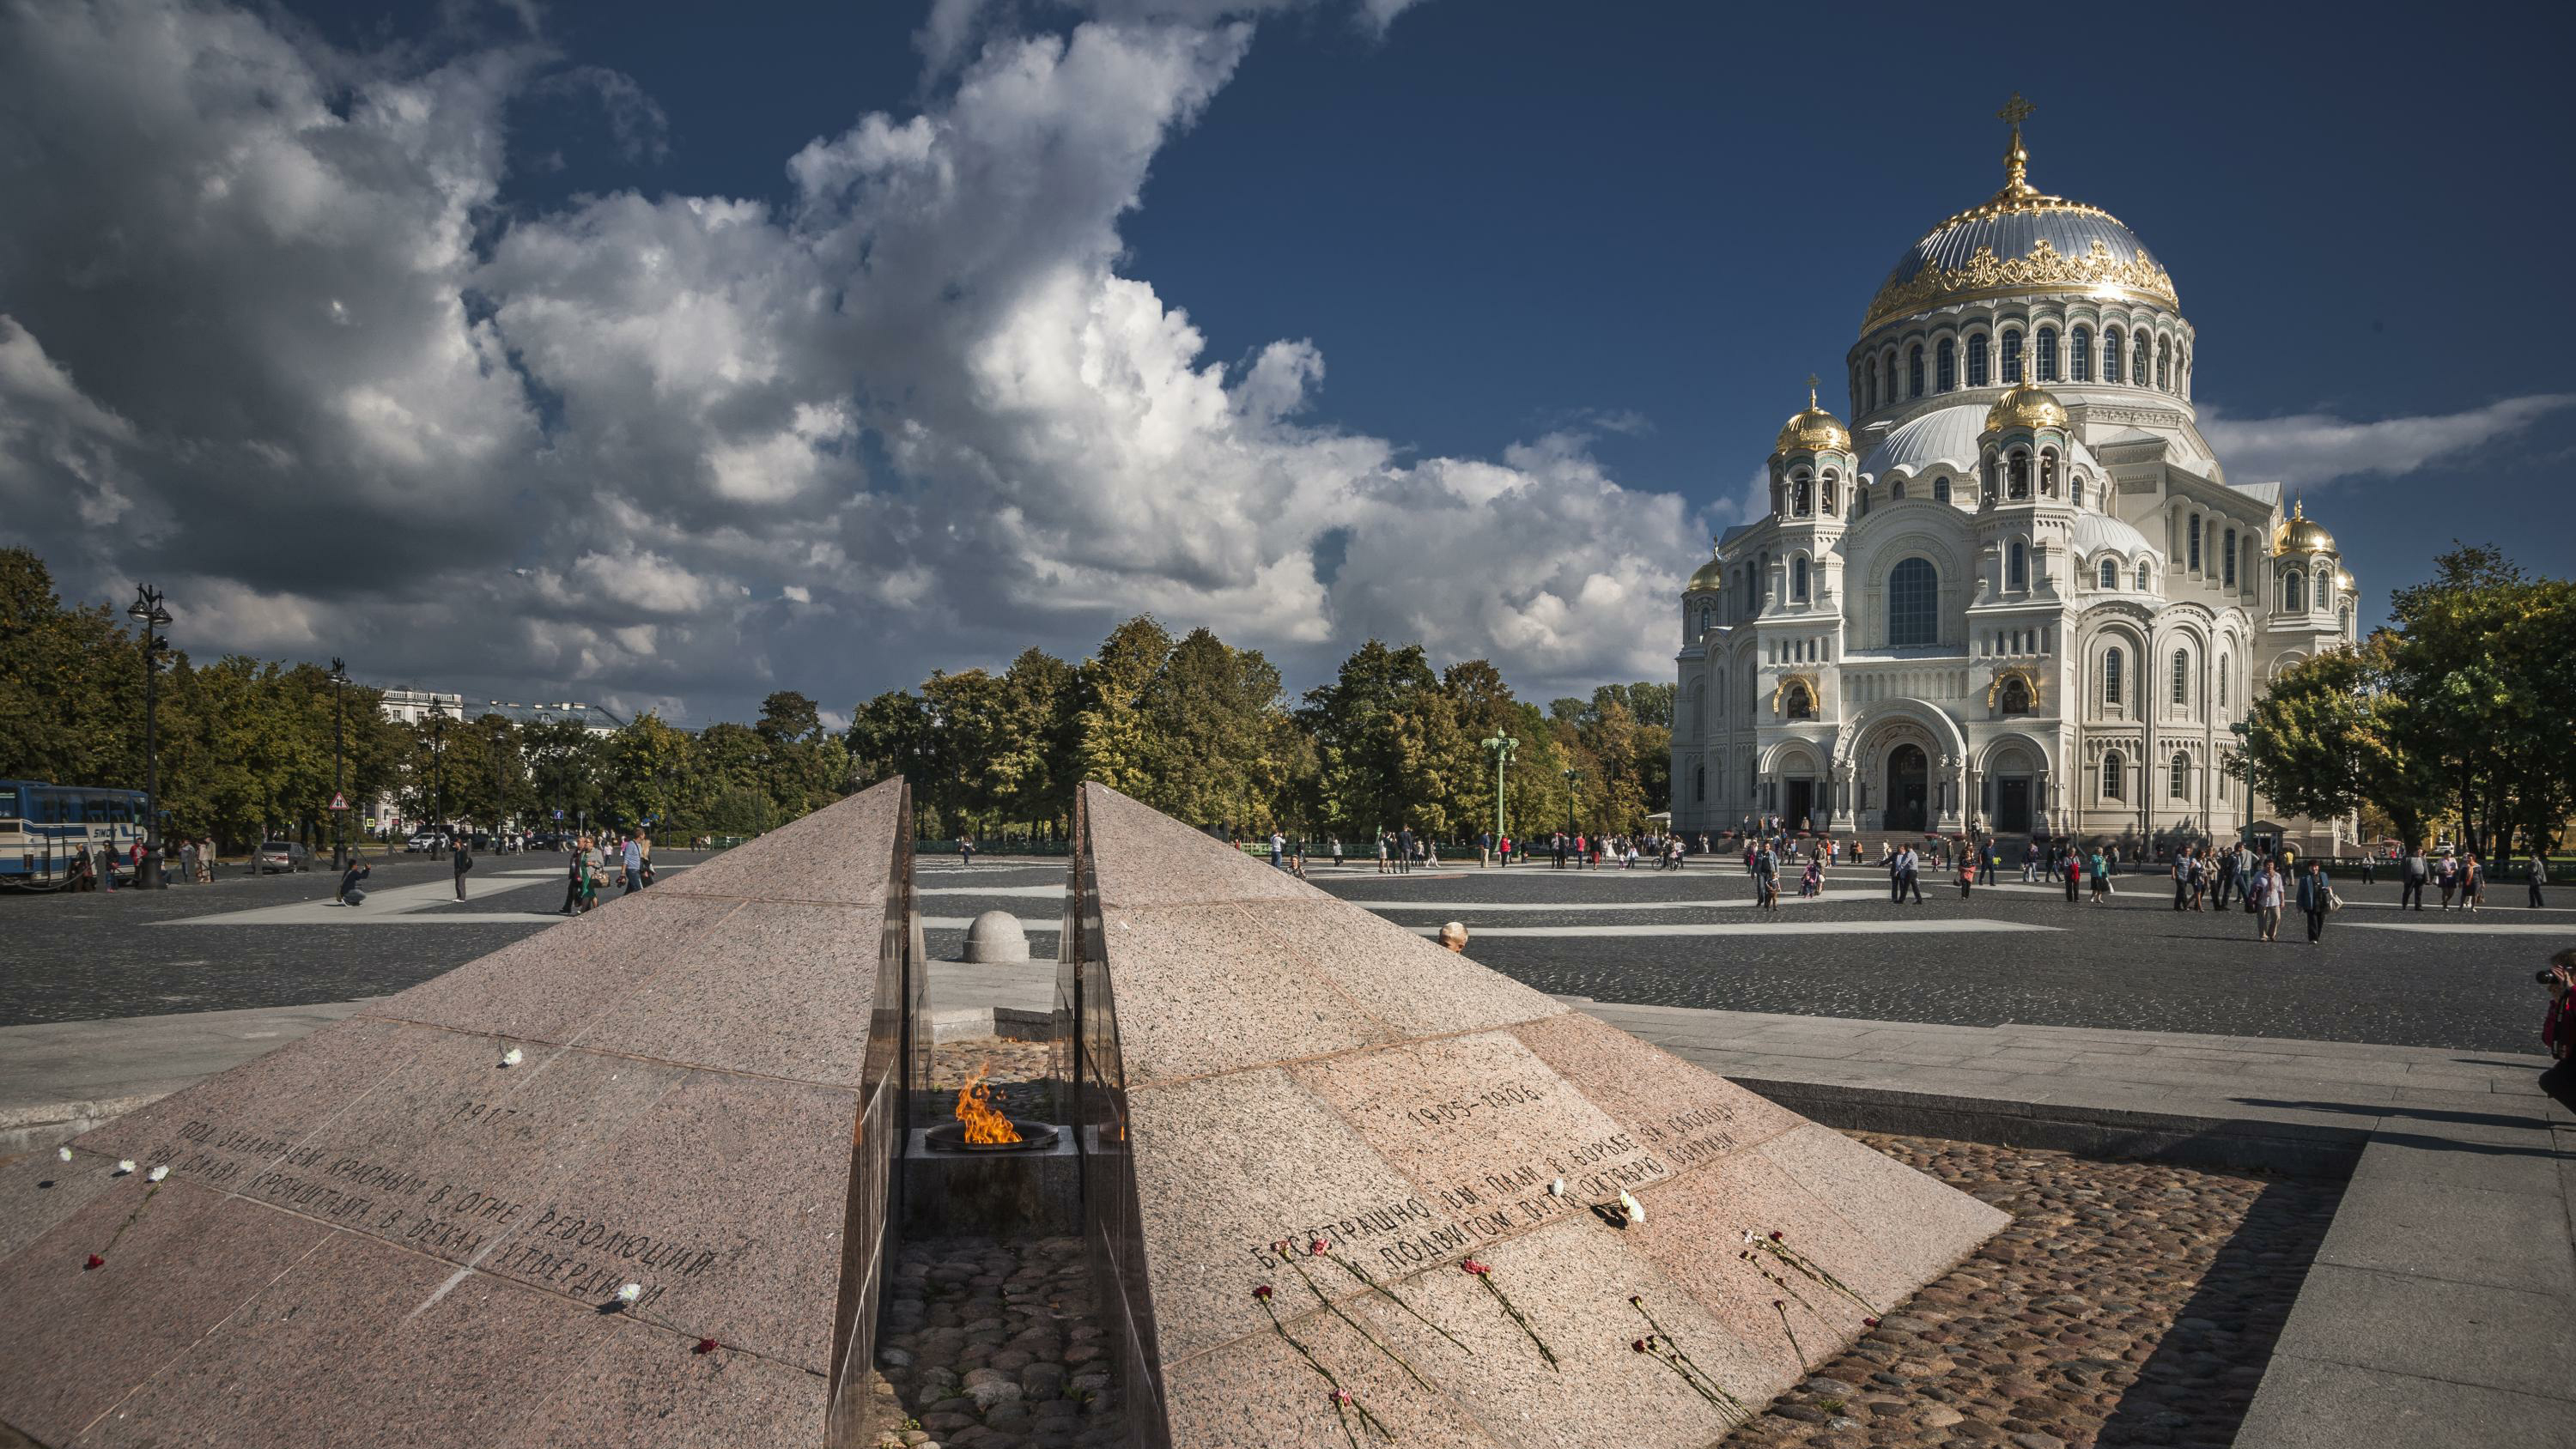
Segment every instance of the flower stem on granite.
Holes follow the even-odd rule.
[[[1280,1257],[1296,1274],[1325,1310],[1349,1326],[1373,1347],[1390,1359],[1421,1387],[1428,1391],[1437,1392],[1413,1367],[1408,1361],[1340,1308],[1312,1280],[1305,1267],[1285,1245],[1280,1244]]]
[[[1795,1286],[1763,1264],[1748,1247],[1739,1253],[1739,1258],[1753,1268],[1776,1288],[1812,1313],[1815,1311]]]
[[[1288,1331],[1273,1305],[1274,1290],[1265,1283],[1253,1289],[1253,1295],[1270,1321],[1275,1333],[1285,1341],[1326,1381],[1346,1435],[1353,1449],[1358,1449],[1358,1435],[1353,1429],[1353,1416],[1357,1415],[1357,1422],[1392,1443],[1394,1436],[1365,1406],[1347,1392],[1330,1369],[1325,1366],[1305,1344]]]
[[[1493,1281],[1491,1266],[1469,1256],[1460,1262],[1461,1269],[1476,1278],[1530,1340],[1553,1370],[1559,1367],[1558,1359],[1524,1315]]]
[[[1425,1326],[1440,1334],[1463,1352],[1473,1356],[1473,1351],[1453,1334],[1425,1316],[1399,1295],[1357,1265],[1331,1252],[1330,1245],[1318,1239],[1315,1245],[1315,1254],[1343,1270],[1370,1291],[1387,1300]]]
[[[1748,1232],[1747,1239],[1810,1279],[1843,1295],[1861,1306],[1867,1314],[1875,1315],[1878,1311],[1872,1304],[1799,1251],[1788,1246],[1781,1232],[1774,1230],[1765,1238],[1756,1238]]]
[[[1785,1333],[1797,1358],[1802,1375],[1807,1371],[1807,1362],[1802,1347],[1797,1339],[1787,1311],[1785,1300],[1773,1299],[1772,1305],[1782,1324]]]
[[[103,1266],[105,1253],[112,1252],[117,1242],[139,1217],[160,1189],[166,1171],[157,1167],[154,1174],[149,1180],[143,1198],[112,1235],[107,1245],[88,1259],[85,1269]],[[131,1171],[130,1163],[125,1170]]]
[[[1641,1296],[1632,1295],[1628,1300],[1654,1331],[1644,1338],[1631,1342],[1634,1350],[1653,1355],[1709,1402],[1749,1421],[1753,1411],[1729,1392],[1695,1362],[1645,1306]]]

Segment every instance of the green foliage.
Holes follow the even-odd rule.
[[[2576,658],[2565,645],[2576,633],[2576,583],[2529,579],[2492,548],[2464,547],[2437,558],[2433,578],[2392,596],[2392,624],[2359,647],[2310,659],[2282,672],[2235,730],[2241,743],[2233,768],[2267,798],[2289,811],[2325,817],[2367,806],[2385,817],[2399,836],[2421,843],[2439,823],[2480,853],[2550,847],[2576,798],[2576,733],[2567,728],[2567,700],[2576,699]]]

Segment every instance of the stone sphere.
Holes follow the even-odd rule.
[[[979,915],[969,926],[964,959],[971,963],[1021,963],[1029,960],[1029,948],[1026,934],[1016,917],[1006,911],[992,910]]]

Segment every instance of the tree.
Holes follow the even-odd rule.
[[[2393,632],[2384,672],[2393,715],[2391,734],[2426,771],[2446,781],[2466,847],[2487,855],[2517,835],[2546,844],[2576,798],[2576,743],[2567,727],[2567,701],[2576,697],[2576,665],[2565,645],[2576,622],[2576,583],[2528,578],[2493,547],[2460,547],[2437,558],[2432,579],[2392,595]]]
[[[2406,840],[2419,840],[2425,817],[2439,805],[2440,781],[2426,777],[2407,753],[2384,682],[2391,643],[2376,636],[2368,650],[2337,651],[2299,662],[2279,674],[2234,729],[2239,741],[2230,770],[2278,808],[2318,819],[2350,813],[2366,800],[2378,804]]]
[[[1218,824],[1265,833],[1277,823],[1290,763],[1275,727],[1283,713],[1279,672],[1257,651],[1235,651],[1204,628],[1195,630],[1173,648],[1139,697],[1138,711],[1149,727],[1142,748],[1147,803],[1195,824]]]
[[[1135,796],[1149,790],[1152,783],[1148,727],[1142,708],[1143,695],[1168,658],[1174,645],[1166,629],[1150,615],[1137,615],[1114,629],[1095,654],[1078,668],[1078,701],[1074,714],[1074,758],[1079,776]]]
[[[1295,718],[1316,743],[1319,805],[1324,824],[1360,836],[1411,825],[1439,832],[1463,786],[1454,776],[1465,749],[1455,706],[1443,695],[1419,644],[1392,649],[1373,637],[1344,661],[1333,683],[1309,689]]]

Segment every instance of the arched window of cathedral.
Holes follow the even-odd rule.
[[[2031,696],[2026,680],[2016,676],[2006,680],[2001,691],[1999,704],[2000,712],[2006,715],[2020,715],[2029,713],[2031,708]]]
[[[1875,411],[1878,405],[1878,372],[1874,364],[1866,367],[1863,388],[1866,400],[1864,410]]]
[[[1927,559],[1917,556],[1900,560],[1890,572],[1888,584],[1888,642],[1890,647],[1928,646],[1938,642],[1938,576],[1934,565]]]
[[[2103,344],[2102,367],[2102,382],[2115,384],[2122,381],[2122,336],[2117,327],[2105,330]]]
[[[1821,499],[1822,511],[1825,516],[1837,516],[1837,476],[1829,472],[1823,478]]]
[[[2186,799],[2189,765],[2188,755],[2178,750],[2171,759],[2169,791],[2170,797],[2177,800]]]
[[[1793,492],[1792,511],[1795,516],[1803,517],[1809,515],[1812,499],[1810,483],[1806,475],[1800,474],[1793,479]]]
[[[2106,650],[2103,660],[2103,687],[2102,704],[2115,712],[2124,702],[2124,652],[2116,645]]]
[[[2116,561],[2105,557],[2099,563],[2099,587],[2106,590],[2116,590],[2118,586],[2118,567]]]
[[[2078,508],[2083,507],[2085,500],[2086,480],[2082,474],[2079,472],[2073,475],[2071,482],[2071,503]]]
[[[1785,717],[1791,719],[1809,719],[1815,716],[1814,700],[1804,684],[1791,684],[1784,697],[1783,705]]]
[[[1898,477],[1891,485],[1891,500],[1901,501],[1907,497],[1907,480]]]
[[[1974,388],[1987,386],[1989,377],[1989,346],[1985,334],[1979,333],[1968,338],[1967,355],[1968,386]]]
[[[2285,609],[2292,612],[2304,612],[2306,607],[2304,586],[2306,577],[2300,570],[2292,569],[2285,574],[2283,594]]]
[[[2221,562],[2224,587],[2235,588],[2237,581],[2237,531],[2231,528],[2224,533],[2224,547]]]
[[[2171,348],[2170,341],[2159,339],[2156,358],[2156,385],[2159,390],[2171,391],[2170,380]]]
[[[1944,393],[1957,388],[1956,348],[1954,339],[1944,338],[1937,345],[1936,354],[1937,390]]]
[[[2007,590],[2015,592],[2027,591],[2028,586],[2027,552],[2023,543],[2017,540],[2010,544],[2007,556]]]
[[[2110,751],[2104,755],[2101,767],[2101,792],[2103,798],[2116,801],[2124,798],[2125,759],[2118,751]]]
[[[1799,557],[1792,561],[1791,576],[1791,599],[1796,602],[1806,602],[1808,598],[1808,582],[1809,572],[1807,558]]]
[[[2040,460],[2040,496],[2052,498],[2056,496],[2057,456],[2053,450],[2043,450]]]
[[[2199,573],[2202,569],[2201,542],[2202,522],[2201,516],[2195,514],[2189,518],[2187,528],[2188,548],[2188,566],[2191,571]]]
[[[2230,658],[2223,652],[2218,662],[2217,675],[2217,705],[2222,712],[2228,707],[2230,691],[2229,684]]]
[[[2149,338],[2142,333],[2135,336],[2132,357],[2131,380],[2132,385],[2143,387],[2148,385],[2150,374],[2150,361],[2151,351]]]
[[[2149,565],[2142,560],[2135,567],[2135,589],[2140,592],[2151,592],[2151,575]]]
[[[1715,624],[1715,605],[1703,602],[1700,613],[1700,632],[1704,635],[1713,631]]]
[[[2034,342],[2034,366],[2036,380],[2043,383],[2058,381],[2058,333],[2052,328],[2040,328],[2036,334]]]
[[[1923,348],[1919,343],[1910,348],[1908,364],[1908,397],[1919,398],[1925,393],[1925,369]]]
[[[1951,501],[1950,480],[1945,476],[1935,477],[1933,498],[1936,503],[1947,504]]]
[[[2331,608],[2333,603],[2333,585],[2331,575],[2321,568],[2316,571],[2314,583],[2316,608],[2321,611]]]
[[[1870,490],[1864,486],[1856,490],[1854,514],[1855,518],[1865,518],[1870,510],[1871,502]]]
[[[2023,363],[2023,336],[2019,330],[2005,330],[2001,336],[2001,360],[2002,380],[2009,384],[2016,384],[2022,381]]]
[[[2340,611],[2340,632],[2349,641],[2353,636],[2353,611],[2350,605],[2346,604]]]
[[[2069,380],[2078,383],[2090,382],[2092,373],[2092,334],[2088,328],[2078,326],[2069,333]]]
[[[2025,452],[2015,451],[2008,458],[2008,497],[2017,500],[2027,499],[2030,495],[2029,458]]]
[[[2189,655],[2187,649],[2177,649],[2172,656],[2171,703],[2177,706],[2187,706],[2189,702]]]

